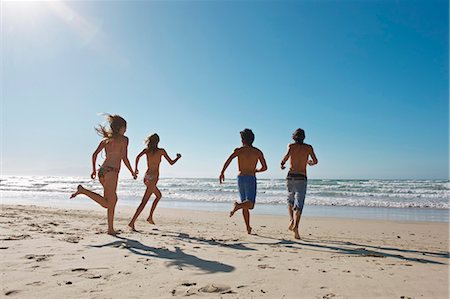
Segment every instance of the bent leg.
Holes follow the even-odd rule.
[[[70,198],[73,198],[80,194],[81,194],[85,195],[93,200],[103,207],[106,208],[108,207],[108,203],[106,199],[102,196],[97,193],[94,192],[84,188],[82,185],[78,185],[77,190],[76,192],[72,194]]]
[[[153,219],[153,214],[156,208],[158,203],[162,196],[162,195],[159,189],[158,189],[155,184],[154,189],[154,193],[156,197],[153,202],[151,209],[150,214],[147,220],[150,224],[155,224],[154,220]]]
[[[236,211],[240,210],[241,209],[245,209],[250,210],[248,209],[253,209],[254,205],[254,203],[248,200],[241,203],[239,203],[235,202],[233,208],[231,212],[230,210],[230,217],[232,217]]]
[[[141,202],[134,215],[132,219],[129,224],[129,226],[134,232],[135,230],[135,222],[140,214],[143,210],[149,199],[152,193],[149,187],[147,187]]]

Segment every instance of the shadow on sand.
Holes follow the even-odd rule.
[[[223,272],[227,273],[235,270],[236,269],[232,266],[215,261],[204,260],[196,256],[184,253],[179,247],[175,247],[174,251],[163,248],[157,248],[145,245],[140,242],[139,241],[122,237],[116,236],[119,240],[101,245],[90,245],[95,248],[110,247],[122,247],[127,249],[132,253],[147,257],[164,259],[169,261],[168,267],[194,267],[206,273],[212,273]]]
[[[257,237],[273,240],[278,242],[249,242],[227,243],[221,242],[225,240],[210,238],[212,239],[205,239],[201,237],[192,236],[188,234],[169,231],[163,231],[172,237],[184,241],[193,241],[204,244],[240,250],[248,250],[253,251],[257,249],[248,246],[254,245],[281,246],[296,249],[305,249],[299,246],[308,246],[310,250],[333,251],[337,253],[344,254],[352,256],[371,257],[383,258],[388,257],[406,261],[444,265],[449,263],[436,261],[424,258],[422,256],[429,256],[437,258],[450,258],[450,252],[433,252],[382,246],[376,246],[365,244],[359,244],[350,242],[330,240],[323,240],[303,239],[300,241],[295,241],[284,239],[280,239],[256,234],[252,234]],[[406,253],[419,255],[421,257],[407,257],[398,253]],[[237,239],[232,241],[238,241]]]
[[[194,236],[184,233],[174,232],[165,230],[167,231],[160,231],[172,235],[170,236],[181,241],[195,242],[197,244],[203,244],[207,245],[216,246],[238,250],[251,251],[255,251],[258,250],[247,246],[245,246],[243,242],[238,242],[237,243],[238,239],[230,240],[226,240],[218,239],[214,238],[206,239],[202,237]],[[234,243],[227,243],[227,241],[231,241]]]
[[[415,262],[433,264],[447,265],[448,263],[441,262],[423,258],[413,257],[407,257],[400,254],[385,252],[388,251],[416,254],[422,256],[430,256],[438,258],[449,258],[449,252],[436,252],[413,250],[390,247],[375,246],[371,245],[337,241],[321,241],[305,239],[301,241],[293,241],[284,239],[280,239],[259,235],[254,235],[263,238],[278,241],[273,243],[253,242],[251,243],[256,245],[283,246],[287,248],[302,249],[300,246],[305,246],[311,249],[332,251],[334,252],[351,256],[372,257],[383,258],[387,257],[411,262]]]

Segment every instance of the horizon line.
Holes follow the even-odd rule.
[[[308,180],[367,180],[437,180],[450,182],[450,177],[446,178],[371,178],[363,177],[361,178],[308,178]],[[84,176],[76,175],[72,176],[62,175],[49,175],[35,174],[37,175],[31,174],[22,175],[14,174],[1,174],[0,176],[11,177],[34,177],[32,176],[39,177],[71,177],[84,178],[82,177],[91,178],[88,176]],[[218,181],[218,177],[174,177],[162,176],[158,179],[217,179]],[[272,178],[257,178],[260,180],[285,180],[287,177],[274,177]],[[237,178],[233,177],[228,180],[234,180]],[[132,178],[125,178],[125,180],[132,180]],[[123,180],[124,178],[120,179]]]

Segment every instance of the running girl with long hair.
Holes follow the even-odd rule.
[[[121,116],[106,114],[106,119],[109,124],[109,128],[103,125],[99,125],[96,129],[97,133],[103,138],[92,156],[92,171],[91,178],[95,179],[97,175],[96,164],[98,154],[105,149],[106,158],[98,170],[98,178],[103,187],[104,191],[103,196],[85,188],[78,184],[77,191],[72,194],[70,198],[73,198],[80,194],[86,195],[103,207],[107,209],[108,234],[115,235],[114,225],[114,214],[117,201],[117,192],[118,178],[122,160],[131,173],[134,179],[138,178],[133,170],[127,157],[128,139],[125,135],[127,124],[125,120]]]
[[[157,186],[159,178],[159,169],[162,156],[172,165],[176,163],[181,157],[179,153],[173,161],[168,155],[165,149],[157,147],[160,139],[156,133],[146,138],[146,148],[142,150],[136,158],[135,169],[135,173],[138,174],[138,165],[140,158],[144,155],[146,155],[147,161],[147,170],[144,179],[144,183],[147,187],[141,202],[129,224],[130,228],[135,232],[135,222],[149,200],[152,194],[155,194],[156,198],[153,202],[149,216],[146,220],[151,224],[155,224],[153,218],[153,214],[160,199],[163,196]]]

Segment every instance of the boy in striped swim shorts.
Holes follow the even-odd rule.
[[[288,209],[290,220],[289,230],[294,231],[294,239],[301,239],[298,230],[299,224],[304,204],[307,186],[307,179],[306,166],[307,164],[311,166],[316,165],[318,161],[312,146],[304,143],[305,135],[304,130],[299,128],[292,135],[294,142],[288,145],[288,150],[281,163],[281,169],[285,169],[285,164],[290,158],[290,166],[287,178],[288,200],[287,198],[288,205]],[[294,218],[293,211],[295,211],[295,220]]]

